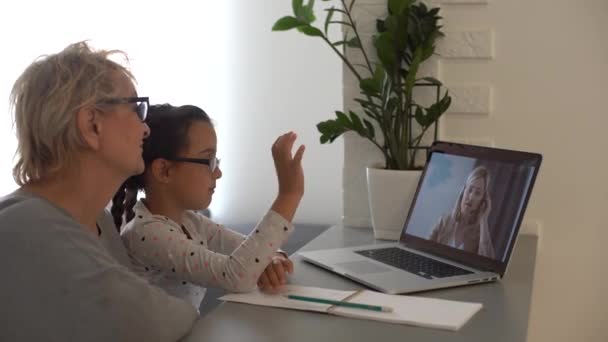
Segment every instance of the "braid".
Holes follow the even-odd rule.
[[[122,226],[123,218],[123,214],[125,209],[124,205],[124,201],[126,196],[126,187],[124,183],[123,183],[112,199],[111,213],[113,217],[114,222],[118,231],[120,232],[120,227]]]
[[[132,220],[135,216],[133,208],[137,201],[137,196],[138,190],[143,188],[141,175],[136,176],[132,176],[124,182],[114,196],[112,202],[111,212],[116,226],[119,233],[123,222],[123,215],[125,219],[124,222],[126,223]]]
[[[125,221],[128,222],[132,220],[134,218],[135,214],[133,210],[133,208],[135,205],[137,201],[137,196],[138,190],[133,188],[126,187],[125,189],[124,212],[125,210]]]

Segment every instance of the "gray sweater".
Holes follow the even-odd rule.
[[[43,199],[20,190],[0,199],[0,267],[4,273],[0,282],[0,341],[175,341],[189,332],[197,316],[196,309],[189,303],[168,295],[160,289],[152,286],[132,272],[129,258],[107,211],[98,221],[102,235],[95,236],[78,223],[65,211]]]

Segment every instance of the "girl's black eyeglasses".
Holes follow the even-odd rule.
[[[167,159],[172,161],[187,162],[196,163],[201,164],[208,165],[211,172],[213,172],[218,168],[220,163],[220,159],[216,158],[208,159],[188,158],[181,157],[177,157],[173,158]]]

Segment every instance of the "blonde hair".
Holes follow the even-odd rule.
[[[85,146],[76,123],[76,114],[82,107],[93,106],[101,100],[116,96],[116,83],[121,75],[134,82],[134,77],[125,67],[109,59],[111,55],[120,54],[128,61],[127,54],[118,50],[103,50],[93,51],[86,42],[79,42],[68,46],[62,51],[56,54],[40,56],[26,69],[13,85],[9,101],[18,142],[16,154],[16,163],[13,169],[13,176],[17,184],[22,185],[39,180],[59,170],[72,162],[76,152]]]
[[[461,191],[459,195],[455,205],[452,211],[452,216],[455,221],[460,221],[461,217],[461,208],[462,200],[464,196],[464,192],[466,188],[466,186],[470,184],[474,181],[478,179],[484,179],[484,200],[486,195],[489,191],[490,181],[490,174],[487,168],[483,166],[479,166],[472,170],[468,177],[466,182]],[[479,211],[478,209],[477,216],[474,221],[477,222],[479,219]]]

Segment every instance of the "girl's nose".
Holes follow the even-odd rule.
[[[150,137],[149,136],[151,132],[151,131],[148,125],[146,124],[148,123],[142,122],[144,126],[144,138]]]

